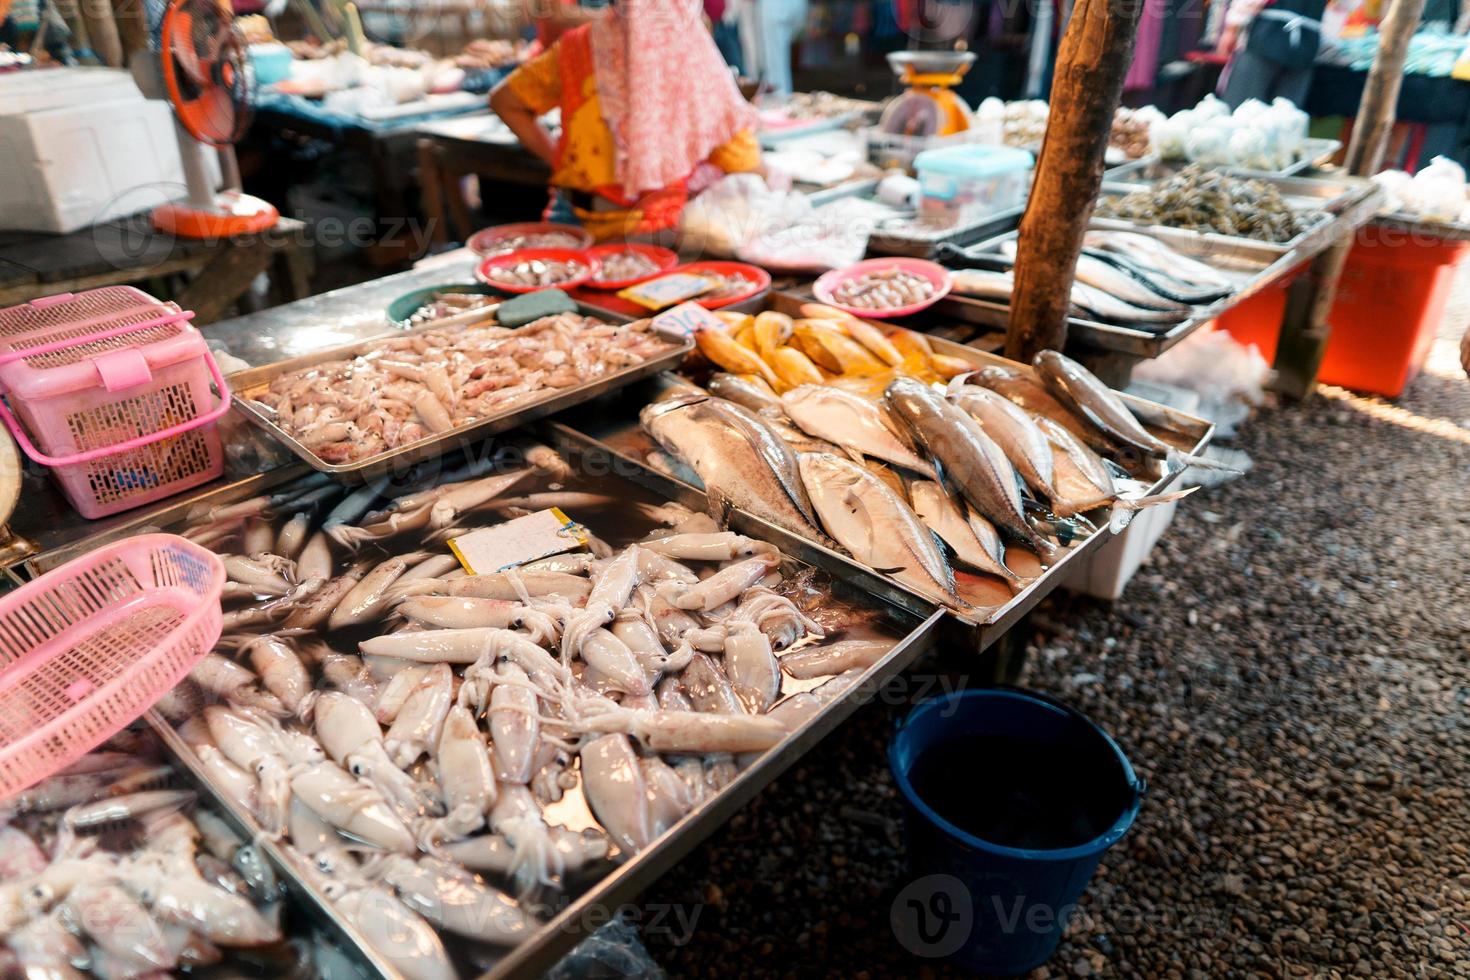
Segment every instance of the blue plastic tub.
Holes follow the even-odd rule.
[[[1115,742],[1078,711],[1042,695],[1007,689],[977,689],[956,692],[922,702],[912,710],[889,745],[890,766],[906,805],[910,881],[893,902],[892,921],[898,940],[918,956],[951,958],[964,967],[987,974],[1018,975],[1037,967],[1052,955],[1103,853],[1126,833],[1136,817],[1145,787]]]

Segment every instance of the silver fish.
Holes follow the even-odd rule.
[[[784,414],[781,402],[774,390],[761,378],[751,375],[743,375],[721,372],[711,376],[707,386],[709,393],[740,405],[754,412],[765,414]]]
[[[781,395],[781,404],[790,418],[804,431],[828,442],[933,477],[933,468],[911,450],[889,426],[877,404],[844,389],[815,385],[801,385]]]
[[[1033,415],[1051,419],[1064,427],[1093,449],[1103,453],[1115,453],[1118,447],[1101,432],[1078,417],[1058,400],[1029,372],[1017,367],[996,364],[987,366],[967,377],[970,382],[996,392]]]
[[[688,464],[698,475],[711,499],[711,512],[720,513],[724,501],[793,532],[807,536],[820,535],[812,505],[798,473],[795,453],[765,422],[750,411],[720,398],[688,396],[647,405],[639,414],[643,427],[662,447]]]
[[[1038,353],[1034,359],[1033,364],[1041,381],[1057,399],[1108,437],[1131,447],[1144,454],[1173,462],[1178,461],[1213,469],[1230,469],[1210,460],[1194,456],[1176,449],[1147,431],[1117,395],[1081,365],[1057,351],[1046,350]]]
[[[1180,491],[1134,498],[1123,498],[1117,485],[1105,462],[1085,446],[1069,431],[1049,419],[1037,419],[1038,426],[1054,447],[1055,475],[1055,493],[1050,507],[1058,517],[1070,517],[1104,505],[1133,511],[1183,498],[1200,488],[1193,487]]]
[[[859,464],[831,454],[802,454],[799,459],[802,474],[826,530],[861,562],[927,594],[941,594],[951,602],[958,602],[953,573],[933,535],[906,503],[886,483]]]
[[[1115,252],[1131,258],[1140,263],[1188,276],[1191,281],[1226,291],[1233,289],[1233,284],[1215,268],[1191,258],[1151,236],[1138,233],[1115,231],[1089,231],[1084,237],[1084,245]]]
[[[951,546],[960,561],[975,570],[1002,578],[1015,589],[1023,586],[1027,581],[1004,565],[1004,550],[997,532],[984,518],[970,512],[966,503],[953,501],[936,482],[930,481],[915,481],[909,489],[914,510],[925,525]]]
[[[1165,297],[1148,288],[1143,282],[1112,265],[1094,257],[1084,254],[1079,256],[1075,269],[1076,281],[1083,283],[1133,306],[1147,309],[1177,312],[1181,318],[1188,314],[1189,307],[1185,304]],[[1011,259],[1016,257],[1016,241],[1012,239],[1001,244],[1000,253]]]
[[[1053,464],[1052,451],[1046,438],[1029,415],[1006,398],[984,387],[963,384],[964,375],[952,380],[948,390],[949,399],[976,420],[1001,448],[1028,486],[1049,500],[1053,494]]]
[[[1132,304],[1080,280],[1075,280],[1070,297],[1075,312],[1087,318],[1126,324],[1174,323],[1184,318],[1189,311],[1150,309]],[[953,290],[958,293],[1009,305],[1014,284],[1011,273],[987,270],[963,269],[952,272]]]
[[[926,446],[946,481],[1001,530],[1031,547],[1044,559],[1054,554],[1057,547],[1032,528],[1024,517],[1017,473],[1003,452],[973,419],[925,383],[911,378],[899,378],[890,383],[883,398],[895,416],[908,426],[916,444]]]

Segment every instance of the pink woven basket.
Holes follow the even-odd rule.
[[[0,801],[65,767],[142,715],[153,703],[175,686],[216,643],[222,628],[220,597],[226,576],[218,556],[177,535],[153,534],[130,538],[89,553],[0,598]]]

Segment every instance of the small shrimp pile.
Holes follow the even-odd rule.
[[[174,770],[160,759],[157,742],[144,733],[124,731],[94,752],[0,805],[0,975],[33,978],[81,977],[80,969],[101,978],[162,977],[177,971],[198,971],[230,959],[239,975],[291,975],[288,965],[301,959],[297,951],[283,942],[278,917],[281,893],[270,868],[256,848],[242,843],[218,815],[202,806],[187,814],[196,794],[168,788],[178,780]]]
[[[843,281],[833,291],[833,300],[840,305],[857,309],[874,310],[894,309],[922,302],[934,294],[934,286],[928,279],[896,267],[872,272]]]
[[[351,492],[307,478],[274,495],[193,514],[187,534],[223,553],[232,586],[221,643],[159,707],[197,754],[213,785],[253,812],[265,832],[286,842],[301,871],[408,977],[444,978],[456,975],[439,933],[503,949],[527,939],[547,917],[538,902],[635,854],[732,781],[743,768],[851,687],[895,645],[862,611],[839,602],[766,542],[722,530],[707,516],[654,499],[628,483],[582,485],[562,456],[543,446],[515,448],[516,466],[471,465],[432,485],[391,490],[384,482]],[[468,575],[441,543],[446,537],[553,506],[617,536],[619,548],[591,535],[586,547],[499,571]]]
[[[694,273],[700,277],[711,281],[716,284],[708,291],[700,295],[701,300],[722,299],[743,294],[749,292],[752,287],[752,281],[738,275],[728,275],[701,269]]]
[[[597,280],[605,282],[622,282],[652,275],[661,270],[659,264],[642,253],[630,249],[626,251],[609,253],[601,256]]]
[[[550,287],[576,279],[584,275],[587,270],[586,264],[573,260],[564,261],[541,259],[530,259],[511,266],[493,266],[485,270],[485,275],[496,282],[515,287]]]
[[[421,326],[498,303],[500,298],[487,294],[458,292],[445,290],[436,292],[408,317],[409,326]]]
[[[676,346],[651,331],[647,320],[617,326],[574,314],[558,314],[514,330],[496,325],[476,325],[387,338],[366,354],[351,360],[328,362],[280,376],[265,389],[243,393],[246,398],[264,408],[275,423],[327,463],[340,464],[367,458],[491,416],[499,415],[642,362]]]
[[[581,248],[584,243],[582,239],[568,232],[548,231],[544,232],[514,232],[488,238],[480,253],[487,257],[500,255],[521,249],[534,248]]]

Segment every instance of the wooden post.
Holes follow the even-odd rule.
[[[1291,397],[1302,399],[1312,392],[1332,328],[1327,319],[1354,236],[1345,237],[1315,259],[1305,276],[1293,287],[1281,328],[1274,365],[1277,374],[1275,388]],[[1378,172],[1391,136],[1409,42],[1418,25],[1426,0],[1394,0],[1381,24],[1379,43],[1364,89],[1345,160],[1345,167],[1352,176],[1366,177]]]
[[[1101,182],[1108,137],[1131,57],[1143,0],[1078,0],[1059,47],[1051,94],[1050,114],[1026,211],[1021,221],[1006,352],[1008,357],[1029,361],[1037,351],[1064,347],[1071,287],[1086,228]]]

